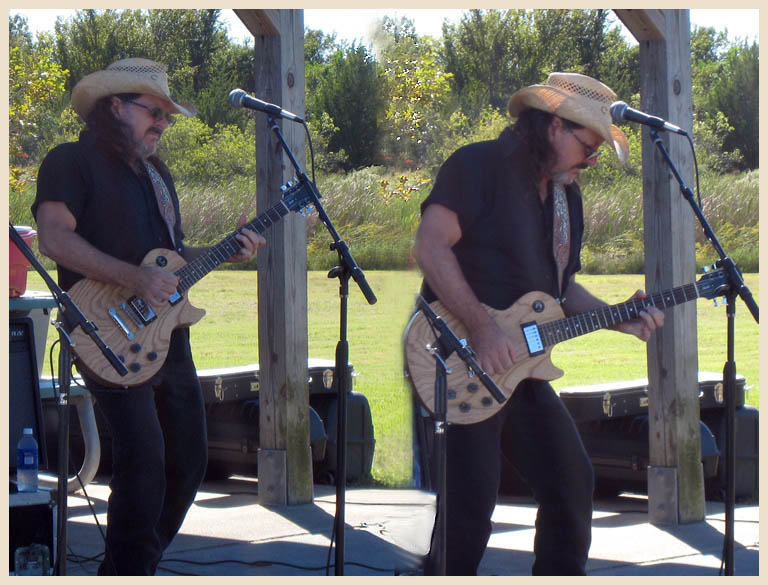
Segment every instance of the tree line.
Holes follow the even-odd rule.
[[[506,101],[519,88],[544,81],[550,71],[578,71],[602,80],[630,105],[639,107],[639,48],[626,41],[607,10],[467,10],[457,23],[443,22],[442,39],[418,35],[410,19],[385,17],[379,22],[371,46],[341,41],[318,30],[305,30],[306,116],[316,149],[317,169],[330,173],[373,166],[434,171],[450,151],[470,140],[491,137],[507,124]],[[193,179],[205,180],[204,172],[226,174],[250,172],[251,157],[236,151],[251,143],[248,117],[228,106],[227,95],[234,86],[253,92],[252,45],[229,39],[219,10],[88,10],[56,23],[54,32],[32,37],[24,17],[9,14],[9,102],[11,189],[20,189],[48,149],[59,142],[74,139],[82,124],[68,105],[71,88],[83,76],[123,57],[142,56],[168,64],[172,95],[197,104],[198,118],[181,121],[167,136],[171,162],[181,159],[173,170]],[[691,42],[695,139],[700,161],[718,173],[758,168],[758,89],[759,45],[732,40],[710,28],[693,28]]]

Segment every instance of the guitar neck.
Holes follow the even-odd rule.
[[[662,292],[653,294],[641,299],[634,299],[614,305],[602,307],[560,319],[540,324],[539,329],[541,340],[545,347],[552,346],[558,343],[587,333],[614,326],[637,317],[641,311],[650,306],[664,309],[699,298],[701,294],[696,283],[691,283]]]
[[[242,230],[247,228],[260,234],[290,212],[289,207],[281,200],[280,202],[265,212],[239,228],[216,245],[210,247],[198,257],[184,266],[175,273],[181,279],[177,288],[180,293],[185,292],[210,272],[240,250],[241,246],[236,237]]]

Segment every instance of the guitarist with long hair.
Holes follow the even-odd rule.
[[[438,300],[464,325],[481,367],[492,376],[509,370],[523,356],[515,354],[515,345],[482,305],[503,311],[528,292],[543,291],[558,300],[567,316],[606,305],[573,280],[580,267],[579,257],[584,225],[580,189],[576,180],[582,170],[596,166],[603,142],[624,162],[629,157],[626,136],[611,123],[609,107],[617,98],[611,89],[591,77],[570,73],[551,73],[545,84],[529,86],[513,94],[508,110],[516,122],[495,140],[460,147],[441,167],[431,193],[423,203],[414,254],[424,276],[422,294],[429,303]],[[500,482],[501,448],[531,489],[538,504],[532,573],[553,575],[584,574],[591,538],[593,471],[574,422],[548,382],[524,378],[501,410],[483,422],[449,425],[447,437],[446,573],[450,575],[476,575],[491,532],[491,519]],[[614,328],[647,341],[654,329],[663,325],[663,312],[652,306]],[[632,298],[645,298],[640,290]],[[427,572],[435,569],[428,559]]]
[[[207,250],[184,245],[178,198],[168,168],[155,154],[159,140],[178,114],[195,116],[193,105],[175,102],[170,96],[165,65],[145,59],[129,57],[84,77],[72,91],[72,107],[87,123],[78,141],[59,145],[47,154],[39,170],[36,199],[31,209],[36,219],[40,251],[57,262],[59,285],[66,291],[85,278],[135,295],[143,304],[136,303],[133,318],[120,321],[121,327],[137,327],[142,316],[148,319],[166,309],[176,294],[180,279],[162,262],[142,265],[142,260],[152,249],[167,249],[189,263]],[[136,575],[154,574],[163,552],[178,531],[203,478],[207,461],[207,444],[204,403],[191,352],[188,327],[173,328],[162,367],[149,379],[129,388],[112,388],[81,370],[87,386],[108,423],[113,447],[113,473],[108,507],[105,557],[99,568],[99,574]],[[252,230],[240,229],[227,261],[238,262],[249,260],[266,240]],[[126,353],[143,351],[136,342]],[[157,351],[147,352],[149,360],[158,360]],[[243,215],[237,225],[246,224]]]

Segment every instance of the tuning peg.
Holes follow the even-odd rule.
[[[713,300],[713,304],[716,308],[718,305],[718,300],[716,299]]]

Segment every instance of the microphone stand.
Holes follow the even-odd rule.
[[[447,476],[447,375],[450,371],[445,360],[454,352],[466,363],[470,375],[477,375],[483,384],[499,403],[503,403],[507,398],[490,377],[482,369],[474,358],[474,352],[463,339],[458,339],[443,319],[436,314],[422,296],[417,296],[417,307],[424,315],[439,335],[434,346],[426,346],[435,359],[436,369],[433,416],[434,424],[434,445],[433,450],[437,503],[436,520],[430,556],[434,574],[441,576],[446,575],[447,492],[446,486]]]
[[[735,300],[738,295],[747,306],[755,321],[759,323],[759,309],[736,264],[725,252],[700,208],[695,201],[693,192],[687,187],[671,159],[656,129],[652,128],[650,134],[653,141],[663,156],[680,186],[683,197],[688,201],[704,231],[706,237],[721,258],[716,263],[716,267],[723,268],[728,280],[728,286],[725,294],[727,305],[727,356],[723,371],[723,380],[725,396],[726,433],[725,440],[725,474],[726,478],[725,501],[725,531],[724,554],[725,574],[730,576],[734,574],[734,518],[735,496],[735,401],[736,384],[735,343]]]
[[[330,249],[337,251],[340,263],[329,271],[328,278],[339,278],[340,314],[340,336],[335,355],[335,379],[337,394],[337,463],[336,476],[336,513],[334,521],[334,531],[336,540],[334,565],[336,576],[344,576],[344,540],[346,469],[347,395],[351,387],[348,364],[347,316],[348,312],[348,284],[350,276],[355,280],[369,304],[375,304],[378,300],[369,285],[362,270],[355,261],[346,242],[342,240],[320,202],[320,196],[314,185],[301,169],[283,137],[279,127],[273,116],[268,115],[268,125],[277,137],[296,172],[297,179],[307,190],[321,221],[327,228],[333,239]]]
[[[53,323],[58,330],[61,343],[59,358],[59,394],[57,411],[59,423],[58,431],[57,470],[58,478],[56,495],[57,507],[57,544],[54,575],[66,575],[67,531],[67,493],[69,446],[69,396],[71,380],[72,350],[74,343],[59,320]],[[79,326],[91,337],[113,367],[122,375],[128,374],[127,368],[97,334],[95,324],[87,320],[78,307],[50,276],[31,250],[17,233],[13,226],[9,225],[10,237],[42,277],[54,297],[59,309],[74,327]]]

